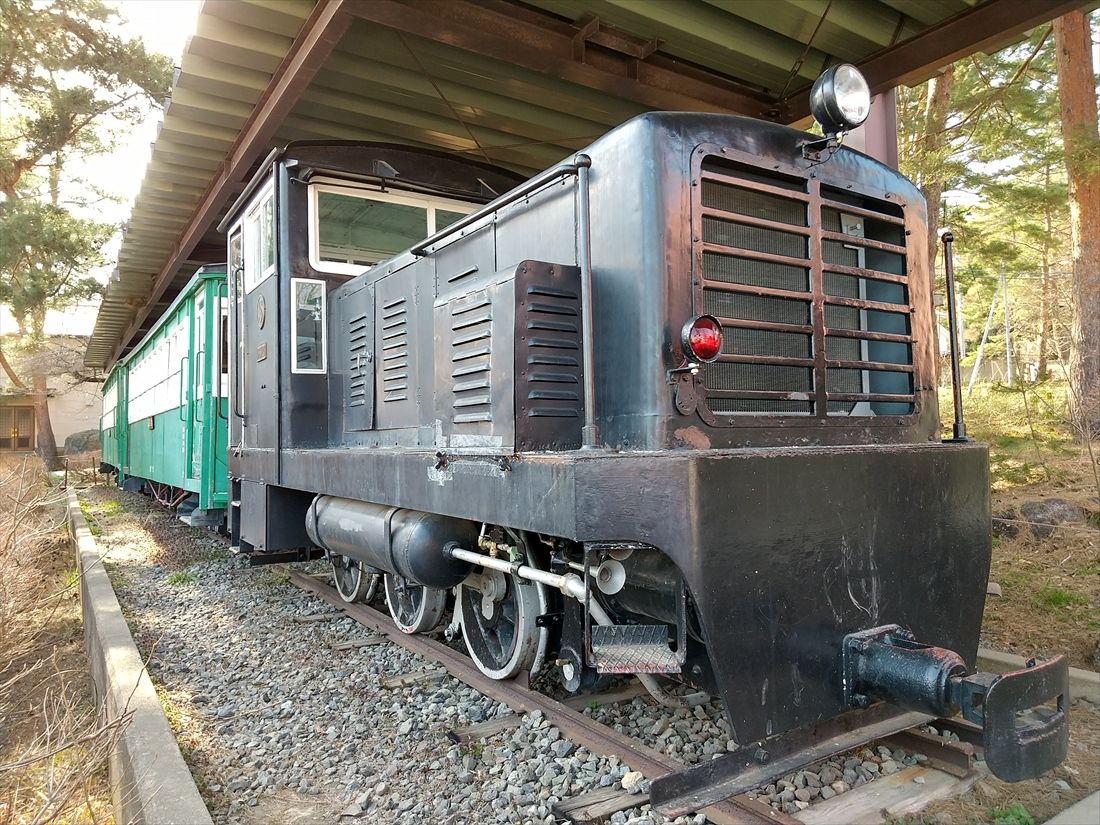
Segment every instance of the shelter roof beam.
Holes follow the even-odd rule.
[[[944,66],[970,54],[991,48],[1040,24],[1081,6],[1083,0],[990,0],[972,7],[963,0],[944,0],[964,9],[960,13],[891,48],[887,48],[857,64],[869,82],[873,94],[884,92],[899,85],[910,85],[926,79],[935,67]],[[809,88],[805,88],[780,105],[777,111],[781,117],[785,114],[800,116],[808,110]],[[883,0],[893,7],[903,8],[916,16],[916,8],[927,16],[936,7],[905,3],[900,0]]]
[[[494,0],[424,0],[415,4],[398,0],[348,0],[351,12],[369,22],[514,65],[658,109],[758,114],[767,105],[731,80],[720,75],[682,65],[656,54],[642,61],[606,48],[586,48],[584,63],[574,59],[574,27],[539,12],[523,13],[523,8]]]
[[[348,0],[330,0],[316,6],[276,70],[268,87],[224,159],[221,169],[201,198],[163,266],[151,285],[149,302],[137,312],[127,331],[119,341],[118,347],[131,340],[153,309],[152,303],[160,298],[183,262],[187,260],[230,197],[270,143],[279,125],[298,101],[306,88],[354,20],[347,10]],[[200,14],[200,21],[207,17]]]

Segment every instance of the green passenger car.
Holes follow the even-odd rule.
[[[102,459],[105,469],[117,473],[118,483],[128,489],[142,489],[161,503],[174,509],[184,521],[197,526],[222,526],[227,499],[227,428],[228,400],[226,338],[225,266],[203,266],[134,350],[116,363],[104,383],[101,425]]]

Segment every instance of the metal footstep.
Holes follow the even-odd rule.
[[[670,649],[668,625],[598,625],[591,628],[592,655],[598,673],[677,673],[681,671],[682,659],[675,650]]]

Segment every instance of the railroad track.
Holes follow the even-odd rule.
[[[335,607],[384,638],[439,665],[440,669],[390,678],[394,688],[428,679],[444,672],[511,709],[513,714],[450,733],[453,742],[468,741],[520,725],[522,714],[539,711],[563,736],[599,755],[615,756],[650,780],[687,766],[579,712],[593,698],[604,703],[627,700],[642,693],[632,688],[560,702],[529,688],[525,680],[499,681],[485,676],[469,659],[437,640],[424,635],[406,635],[397,629],[389,615],[364,604],[344,602],[333,587],[314,576],[286,568],[291,583]],[[975,775],[974,752],[980,745],[980,735],[968,724],[952,720],[937,720],[937,726],[955,732],[961,741],[951,742],[915,728],[877,740],[890,746],[926,755],[930,769],[959,780],[959,791],[966,789]],[[795,818],[743,794],[699,810],[715,825],[805,825],[806,819]],[[648,796],[603,788],[557,804],[554,812],[577,822],[602,822],[613,813],[646,804]],[[878,783],[870,783],[845,794],[858,807],[859,792]],[[880,810],[885,807],[880,799],[868,800],[871,809]],[[943,797],[945,784],[942,780],[934,786]],[[854,814],[850,803],[844,816]]]

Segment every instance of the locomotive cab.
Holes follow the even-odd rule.
[[[986,725],[991,767],[1004,778],[1021,778],[1055,765],[1066,750],[1064,659],[995,682],[973,674],[991,550],[987,450],[974,442],[940,442],[936,397],[936,353],[924,201],[900,173],[854,151],[785,127],[726,115],[653,113],[637,117],[533,179],[462,159],[380,144],[295,144],[274,153],[228,215],[231,307],[230,526],[234,544],[255,563],[327,555],[344,599],[371,598],[381,578],[390,614],[405,633],[428,632],[448,616],[480,670],[498,679],[551,667],[569,691],[618,674],[636,674],[659,702],[684,706],[720,697],[739,750],[653,790],[662,810],[683,812],[784,774],[806,760],[806,743],[832,736],[838,749],[958,710]],[[1027,714],[1048,699],[1057,709]]]

